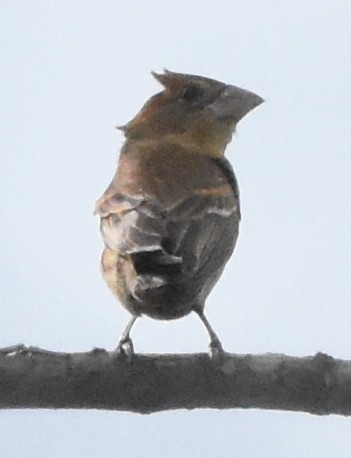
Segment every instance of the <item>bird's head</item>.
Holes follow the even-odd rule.
[[[165,141],[180,144],[186,148],[196,149],[205,154],[216,157],[222,156],[226,146],[230,141],[237,124],[245,115],[263,102],[261,97],[247,90],[204,77],[171,72],[165,69],[164,73],[158,73],[152,72],[153,76],[164,86],[164,90],[150,98],[135,117],[128,123],[119,129],[124,131],[127,140],[146,141]]]

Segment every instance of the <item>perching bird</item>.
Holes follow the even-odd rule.
[[[234,249],[237,238],[240,218],[239,190],[232,167],[223,155],[239,120],[264,101],[261,97],[249,91],[208,78],[166,71],[162,74],[153,73],[154,77],[164,86],[164,90],[150,98],[137,115],[121,129],[126,137],[121,153],[117,170],[111,183],[96,205],[96,212],[101,218],[101,233],[105,246],[102,256],[102,271],[106,283],[132,317],[119,342],[118,351],[132,354],[133,348],[130,332],[135,320],[142,315],[167,320],[183,317],[193,311],[197,313],[209,333],[211,351],[222,352],[222,347],[219,339],[204,315],[205,301],[219,278]]]

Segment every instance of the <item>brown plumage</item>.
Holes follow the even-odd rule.
[[[175,319],[195,311],[204,323],[210,335],[212,350],[222,351],[221,343],[203,313],[206,298],[219,278],[234,249],[237,238],[240,218],[239,190],[231,165],[224,157],[224,151],[239,120],[264,100],[248,91],[207,78],[164,71],[164,74],[153,74],[165,89],[151,98],[131,122],[122,127],[126,137],[115,176],[107,189],[96,205],[96,212],[101,216],[101,232],[105,245],[102,257],[103,276],[109,287],[133,317],[121,338],[118,350],[132,353],[132,344],[129,333],[136,318],[144,314],[156,319]]]

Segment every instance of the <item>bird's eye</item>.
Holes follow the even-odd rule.
[[[181,98],[186,101],[192,101],[198,98],[202,93],[201,89],[196,86],[192,85],[190,85],[183,89],[181,93]]]

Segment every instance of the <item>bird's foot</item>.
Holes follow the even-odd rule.
[[[123,338],[120,340],[116,349],[116,352],[118,356],[124,358],[129,362],[131,362],[134,355],[134,348],[132,340],[128,337],[129,338]]]
[[[216,339],[212,339],[209,346],[209,354],[211,359],[215,360],[220,358],[223,356],[224,352],[222,345],[218,338]]]

